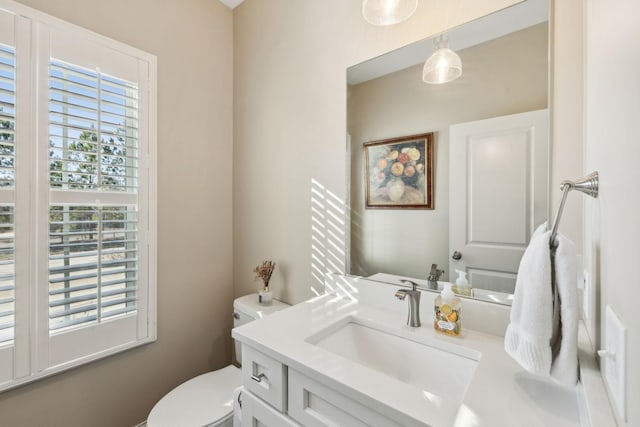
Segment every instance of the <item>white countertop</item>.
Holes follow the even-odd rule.
[[[408,426],[555,426],[580,426],[579,408],[575,390],[569,390],[528,374],[504,352],[503,337],[471,330],[465,322],[463,304],[462,331],[460,337],[451,337],[434,331],[431,320],[433,313],[422,309],[423,327],[411,329],[405,325],[406,317],[393,296],[393,288],[367,284],[367,287],[375,286],[387,293],[390,310],[366,302],[371,300],[356,288],[330,293],[299,304],[261,320],[234,329],[232,334],[234,338],[274,358],[352,399]],[[463,351],[479,356],[478,364],[462,403],[445,399],[382,373],[352,361],[305,341],[311,336],[350,316],[370,325],[382,325],[385,331],[416,341],[442,348],[464,347]],[[441,360],[425,360],[425,363],[445,363]]]

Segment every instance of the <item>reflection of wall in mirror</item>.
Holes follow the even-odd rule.
[[[448,140],[449,126],[458,123],[547,108],[548,52],[548,25],[543,23],[479,45],[459,51],[463,64],[463,76],[459,79],[446,85],[427,85],[421,80],[422,65],[417,65],[349,88],[348,107],[348,130],[351,137],[351,273],[365,276],[379,272],[390,273],[420,278],[427,276],[429,267],[433,262],[443,267],[448,265],[449,247],[449,155]],[[364,209],[362,146],[363,142],[422,132],[435,132],[435,209],[431,211],[416,211],[394,210],[377,211]],[[443,280],[451,277],[447,271]]]

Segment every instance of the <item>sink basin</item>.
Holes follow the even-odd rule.
[[[460,403],[463,399],[476,368],[481,354],[456,346],[446,349],[440,348],[436,342],[419,342],[363,324],[354,318],[349,318],[310,337],[306,341],[330,352],[414,386],[419,387],[430,400],[438,400],[442,398]]]

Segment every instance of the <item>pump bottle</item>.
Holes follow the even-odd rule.
[[[456,297],[451,288],[452,284],[448,282],[444,282],[444,288],[440,295],[435,298],[434,317],[434,330],[450,335],[456,336],[460,334],[461,328],[461,321],[460,317],[461,311],[461,302],[460,298]]]
[[[456,280],[456,284],[453,288],[454,293],[465,296],[473,296],[473,292],[471,284],[468,281],[466,277],[467,272],[460,270],[455,270],[458,274],[458,278]]]

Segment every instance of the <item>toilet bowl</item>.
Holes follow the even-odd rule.
[[[233,427],[233,391],[241,385],[241,370],[232,364],[221,369],[203,374],[187,381],[178,386],[165,395],[152,409],[147,420],[147,427],[201,427],[205,426],[226,427]],[[235,299],[234,304],[234,327],[253,321],[288,307],[286,304],[274,299],[271,306],[265,306],[258,304],[258,294],[251,294]],[[235,341],[235,360],[239,365],[241,361],[241,344]]]

